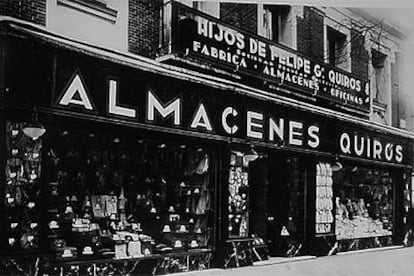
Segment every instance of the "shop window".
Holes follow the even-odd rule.
[[[393,233],[394,226],[393,209],[393,181],[389,171],[385,170],[367,168],[356,166],[344,166],[342,169],[333,173],[334,184],[337,195],[335,199],[336,210],[335,231],[337,239],[339,243],[339,251],[355,250],[388,245],[392,243],[391,237]]]
[[[248,237],[249,232],[249,228],[248,221],[249,223],[248,202],[249,188],[248,163],[245,159],[243,153],[239,152],[232,152],[230,156],[229,183],[229,197],[228,201],[229,205],[228,226],[229,238],[239,238]]]
[[[347,37],[345,34],[338,31],[331,27],[327,26],[326,29],[327,41],[326,58],[327,62],[331,65],[342,69],[347,70],[350,59],[348,48],[349,48]]]
[[[334,210],[333,203],[333,190],[332,169],[330,164],[321,162],[317,164],[316,171],[317,171],[316,176],[316,227],[315,232],[317,235],[324,234],[328,234],[332,233],[334,229],[333,225],[334,221],[333,210]]]
[[[24,134],[23,129],[28,125],[21,123],[17,123],[7,122],[6,126],[7,130],[6,142],[7,146],[7,158],[5,171],[6,173],[5,202],[5,214],[6,212],[5,224],[7,236],[7,252],[15,252],[20,250],[28,252],[35,252],[39,250],[40,244],[40,236],[39,232],[41,219],[40,216],[41,211],[39,207],[42,205],[40,197],[41,188],[40,181],[42,169],[42,148],[43,142],[42,138],[34,139]]]
[[[250,214],[256,214],[257,210],[253,210],[254,206],[250,200],[250,195],[251,189],[249,172],[251,169],[252,163],[259,159],[259,154],[252,148],[249,152],[232,151],[230,154],[230,160],[228,184],[228,237],[224,249],[224,268],[237,267],[249,265],[256,261],[268,260],[268,249],[263,238],[256,233],[250,232],[255,226],[250,227],[251,218]],[[255,189],[254,193],[259,192]]]
[[[41,247],[61,260],[104,259],[108,260],[131,259],[152,256],[156,257],[167,253],[209,252],[213,243],[213,222],[212,218],[213,198],[212,172],[213,168],[212,153],[208,148],[198,145],[159,139],[139,139],[135,132],[125,133],[120,128],[106,129],[89,127],[48,129],[47,135],[37,139],[28,138],[22,131],[24,124],[7,123],[7,139],[8,155],[6,171],[7,185],[6,193],[8,238],[9,250],[29,252]],[[185,271],[209,267],[209,257],[198,256],[195,260],[188,257],[178,257],[153,268],[157,273]],[[72,122],[59,125],[76,125]]]
[[[291,7],[284,5],[263,5],[263,16],[262,30],[261,32],[263,36],[270,40],[284,44],[292,47],[292,19],[290,13]]]

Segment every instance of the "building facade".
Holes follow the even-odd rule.
[[[50,275],[163,274],[216,267],[238,267],[265,260],[270,256],[331,255],[340,252],[403,244],[408,215],[412,208],[411,178],[413,161],[413,139],[410,110],[401,87],[401,47],[405,38],[403,30],[360,9],[186,1],[47,0],[21,1],[2,0],[0,4],[0,59],[0,143],[1,147],[0,170],[2,204],[0,253],[3,260],[2,274],[24,273]]]

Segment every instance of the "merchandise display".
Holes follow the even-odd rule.
[[[333,230],[334,217],[333,214],[333,190],[332,169],[329,163],[318,163],[316,169],[317,173],[316,174],[316,225],[315,234],[324,234],[331,233]]]
[[[361,238],[366,238],[388,236],[392,235],[393,226],[392,193],[392,179],[388,171],[355,167],[345,167],[342,171],[334,173],[334,184],[339,190],[339,197],[335,197],[336,213],[336,235],[338,240]]]
[[[8,123],[8,145],[9,153],[6,170],[7,184],[5,196],[8,217],[7,222],[10,226],[8,233],[9,249],[17,252],[42,248],[41,252],[54,256],[57,262],[69,262],[89,260],[118,260],[138,258],[151,258],[159,255],[192,252],[193,258],[177,255],[177,259],[171,257],[171,262],[179,261],[178,271],[190,270],[189,263],[194,267],[208,267],[209,258],[197,255],[197,252],[209,252],[212,245],[212,200],[213,188],[210,182],[212,166],[208,149],[200,146],[149,140],[142,140],[132,137],[111,137],[103,131],[90,132],[83,129],[60,130],[46,138],[34,140],[25,136],[21,130],[22,124]],[[164,263],[164,272],[168,272],[169,263]],[[42,150],[44,156],[41,176]],[[39,235],[39,229],[43,229],[43,235]]]
[[[7,231],[7,242],[8,246],[7,251],[12,252],[24,251],[25,252],[38,250],[41,227],[40,222],[40,195],[41,189],[39,181],[41,176],[42,162],[42,138],[35,139],[27,136],[23,133],[24,124],[7,122],[7,129],[6,144],[8,149],[6,167],[5,207]]]
[[[245,161],[242,153],[238,152],[232,152],[230,156],[229,183],[229,196],[228,201],[229,205],[228,222],[228,230],[230,238],[240,238],[248,236],[248,223],[249,219],[248,212],[248,191],[249,187],[248,182],[247,162]]]

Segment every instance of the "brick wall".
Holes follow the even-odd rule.
[[[351,29],[351,67],[352,73],[356,74],[359,78],[368,79],[369,54],[365,47],[364,41],[364,37],[361,33],[354,29]]]
[[[0,0],[0,15],[5,15],[28,21],[34,23],[41,25],[46,25],[46,0]]]
[[[242,29],[249,31],[253,33],[257,33],[257,4],[247,4],[225,3],[220,3],[220,19],[227,23]]]
[[[160,10],[162,7],[162,0],[129,0],[128,38],[128,50],[133,53],[149,57],[154,58],[159,47],[160,23]]]
[[[315,59],[322,61],[324,60],[324,37],[323,33],[324,23],[324,16],[314,8],[305,6],[304,9],[304,14],[303,18],[297,16],[297,48],[298,52]]]

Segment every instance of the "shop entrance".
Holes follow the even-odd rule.
[[[250,167],[251,173],[251,199],[250,203],[251,215],[251,232],[262,236],[267,242],[269,247],[270,255],[275,256],[296,256],[302,253],[305,229],[305,194],[307,183],[307,172],[306,163],[302,158],[279,154],[271,154],[263,160],[258,161]]]

